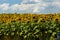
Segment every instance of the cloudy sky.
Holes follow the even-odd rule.
[[[0,0],[0,13],[15,13],[13,12],[20,13],[55,13],[60,12],[60,0]]]

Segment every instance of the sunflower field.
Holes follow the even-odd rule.
[[[60,14],[0,14],[0,40],[55,40],[57,32],[60,32]]]

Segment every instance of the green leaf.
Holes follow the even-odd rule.
[[[35,26],[33,30],[34,30],[39,26]]]
[[[49,33],[52,33],[52,30],[48,30]]]
[[[11,35],[14,35],[14,32],[11,32]]]
[[[29,36],[32,34],[30,33],[26,34]]]
[[[57,33],[55,32],[53,32],[52,35],[53,36]]]
[[[20,32],[20,36],[21,35],[24,33]]]
[[[36,29],[34,34],[38,33],[40,30]]]
[[[15,28],[11,28],[11,31],[15,31],[17,29]]]
[[[7,36],[10,34],[6,33]]]
[[[27,35],[24,35],[24,38],[27,38]]]
[[[28,30],[24,30],[26,34],[28,31]]]

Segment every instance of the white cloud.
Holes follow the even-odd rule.
[[[31,0],[29,1],[37,2],[41,2],[43,0]]]
[[[34,7],[36,8],[32,11],[35,13],[36,12],[40,12],[39,7]]]
[[[33,10],[33,13],[38,13],[43,10],[45,9],[46,5],[42,4],[44,5],[36,5]]]
[[[25,3],[29,4],[31,2],[37,3],[41,3],[43,1],[41,0],[22,0],[21,4],[25,4]]]
[[[40,11],[45,9],[48,5],[47,3],[37,4],[14,4],[10,6],[10,4],[6,3],[2,3],[4,4],[0,4],[0,13],[1,11],[8,12],[19,12],[17,11],[22,12],[35,12],[33,13],[37,12],[41,12]]]
[[[60,6],[60,2],[52,2],[53,7],[55,5],[56,6]]]
[[[18,5],[20,4],[15,4],[10,7],[12,10],[18,10],[23,11],[28,9],[34,4],[24,4]]]
[[[14,10],[18,10],[19,9],[19,5],[17,4],[15,4],[10,7],[10,8]]]
[[[33,11],[31,12],[37,12],[41,10],[45,9],[46,6],[48,6],[48,4],[24,4],[18,5],[20,4],[15,4],[13,5],[9,8],[13,11],[18,11],[16,10],[21,11],[26,11],[27,9],[27,12],[31,10]]]
[[[9,4],[5,3],[4,3],[0,5],[0,9],[3,10],[8,10],[9,8]]]
[[[7,3],[0,4],[0,12],[4,11],[5,12],[19,12],[17,11],[22,12],[26,13],[25,12],[38,13],[43,11],[44,10],[46,12],[50,11],[48,12],[50,12],[59,10],[60,12],[60,0],[55,0],[57,1],[53,0],[54,1],[50,0],[46,1],[48,0],[22,0],[21,4],[15,4],[9,5],[11,4]]]
[[[60,2],[60,0],[53,0],[53,2]]]

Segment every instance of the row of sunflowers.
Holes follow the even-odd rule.
[[[28,22],[34,21],[39,22],[39,21],[44,22],[46,20],[47,21],[51,20],[60,21],[60,14],[0,14],[0,21],[4,23],[8,23],[7,24],[10,22],[15,21]]]

